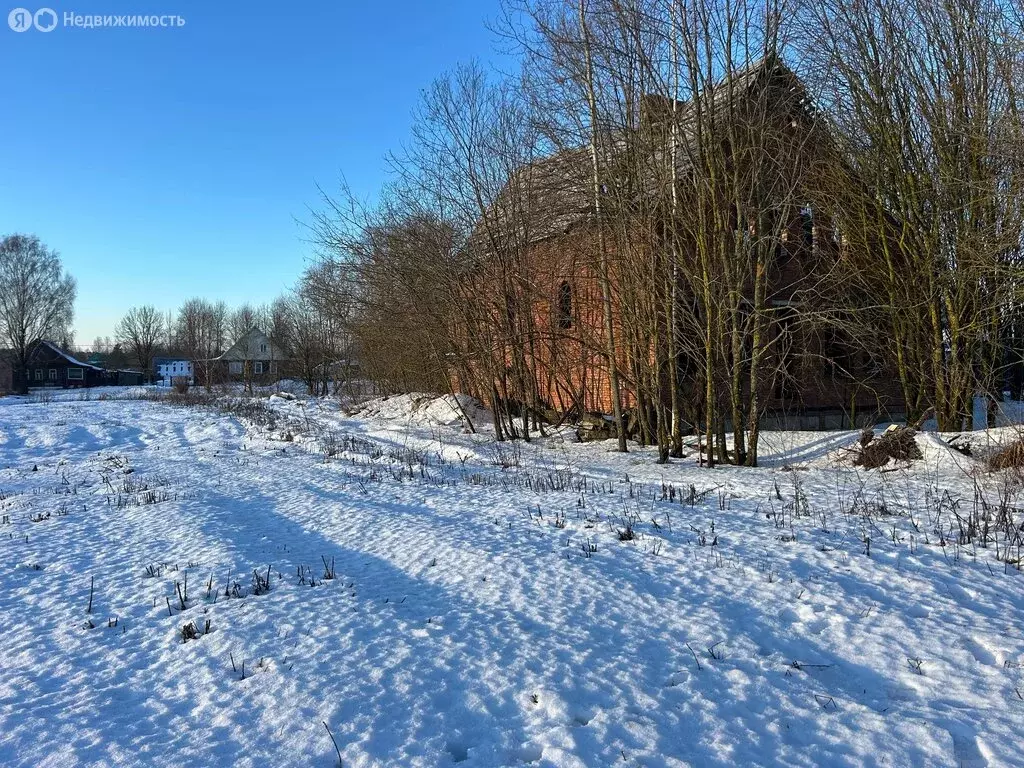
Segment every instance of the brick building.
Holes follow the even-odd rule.
[[[599,261],[589,152],[577,149],[565,151],[531,164],[508,187],[529,196],[530,221],[517,233],[525,240],[536,342],[531,344],[529,353],[542,406],[558,411],[609,413],[612,408],[600,282],[594,268]],[[844,427],[903,416],[904,409],[898,384],[877,356],[854,344],[834,328],[800,328],[790,319],[798,313],[801,290],[843,255],[844,240],[821,210],[809,203],[798,208],[783,229],[767,283],[767,304],[775,309],[768,333],[781,340],[776,346],[779,367],[784,373],[763,396],[764,426],[811,429]],[[783,64],[771,60],[741,73],[731,87],[739,96],[759,88],[783,88],[785,93],[802,92],[802,85]],[[624,409],[637,403],[636,373],[651,360],[630,360],[622,350],[618,360]],[[623,308],[616,287],[624,277],[617,273],[619,260],[611,244],[607,255],[617,338],[623,339]],[[671,101],[660,97],[647,97],[639,130],[658,130],[659,120],[672,111]],[[700,397],[699,364],[680,366],[688,379],[680,385],[691,399]],[[808,141],[804,151],[815,156],[799,166],[808,174],[830,160],[818,143]],[[806,101],[793,101],[787,108],[800,110],[799,117],[784,116],[786,120],[807,120]],[[660,221],[635,226],[663,226]]]

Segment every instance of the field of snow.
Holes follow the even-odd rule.
[[[1019,484],[925,434],[925,461],[866,472],[841,460],[856,433],[771,433],[764,468],[699,468],[692,457],[658,467],[649,452],[611,453],[607,444],[575,444],[565,434],[526,444],[496,444],[485,434],[465,434],[443,403],[378,404],[356,417],[329,403],[270,397],[224,411],[136,400],[0,400],[0,764],[15,766],[337,766],[364,766],[704,766],[771,765],[1007,766],[1024,764],[1024,582],[1017,568],[1024,511]]]

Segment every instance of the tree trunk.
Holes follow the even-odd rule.
[[[583,39],[586,67],[587,93],[590,116],[590,152],[592,164],[592,189],[594,213],[596,221],[599,255],[599,275],[602,297],[602,307],[614,421],[616,425],[619,452],[627,452],[627,441],[623,416],[618,367],[606,237],[602,217],[602,191],[599,155],[599,122],[589,30],[586,19],[586,0],[579,0],[579,20]]]

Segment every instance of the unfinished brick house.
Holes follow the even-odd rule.
[[[530,276],[535,337],[528,353],[542,406],[559,413],[609,413],[612,409],[601,287],[598,277],[599,251],[589,150],[573,148],[528,165],[509,187],[530,198],[517,207],[529,211],[529,226],[520,225]],[[767,280],[767,305],[774,309],[768,333],[779,340],[774,352],[780,372],[761,398],[764,427],[815,429],[847,427],[902,417],[904,410],[898,385],[878,356],[851,342],[835,327],[812,328],[792,322],[807,294],[803,290],[844,256],[845,241],[808,191],[781,230]],[[778,89],[785,94],[803,90],[796,76],[777,60],[752,66],[731,83],[731,98],[764,97],[762,89]],[[613,304],[613,327],[618,342],[629,334],[632,309],[622,300],[624,276],[617,248],[630,244],[630,235],[621,233],[606,246],[606,259]],[[651,359],[631,359],[623,344],[617,361],[624,409],[636,407],[639,380],[650,373]],[[638,131],[658,132],[668,114],[678,115],[686,106],[655,95],[645,98]],[[702,369],[696,360],[682,358],[678,368],[684,377],[677,385],[686,392],[690,413],[699,413]],[[807,141],[803,147],[808,156],[799,166],[807,176],[828,172],[833,157],[821,142]],[[797,125],[814,119],[805,99],[779,99],[782,120]],[[672,226],[653,216],[630,225],[636,230]],[[678,162],[680,175],[695,172],[684,158]],[[678,301],[689,309],[692,304],[684,294]],[[745,225],[733,224],[739,238]],[[646,232],[645,242],[658,242]]]

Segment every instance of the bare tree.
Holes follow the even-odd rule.
[[[116,339],[134,358],[137,364],[147,376],[151,376],[153,359],[164,334],[163,315],[150,304],[131,308],[125,316],[121,318],[116,327]]]
[[[878,293],[886,302],[869,315],[859,315],[866,336],[882,330],[894,343],[886,345],[912,420],[933,408],[941,430],[973,428],[973,399],[978,391],[988,396],[990,419],[1002,390],[1004,337],[1021,301],[1022,228],[1024,224],[1024,160],[1020,151],[1024,137],[1024,77],[1019,5],[998,0],[871,0],[854,3],[825,0],[808,4],[808,33],[819,38],[809,49],[808,72],[832,118],[849,172],[837,178],[832,193],[852,249],[842,281],[855,291]],[[869,196],[855,194],[866,186]]]
[[[979,389],[994,403],[1002,388],[1008,356],[1016,356],[1024,389],[1024,191],[1021,15],[1017,4],[994,0],[509,0],[525,62],[521,78],[493,78],[476,65],[461,67],[431,84],[416,114],[409,149],[390,158],[396,178],[371,210],[346,195],[326,202],[311,228],[324,258],[280,315],[309,379],[336,351],[334,335],[351,332],[362,347],[367,371],[388,389],[442,388],[476,393],[493,405],[496,437],[529,437],[541,414],[596,406],[612,410],[622,451],[628,435],[658,445],[661,462],[682,454],[684,428],[700,431],[707,463],[757,463],[761,424],[768,410],[801,411],[814,385],[831,386],[852,421],[863,394],[894,370],[912,418],[934,405],[944,428],[971,426],[971,401]]]
[[[324,258],[305,273],[301,286],[302,297],[343,334],[351,334],[348,344],[361,348],[360,366],[383,391],[455,390],[449,375],[451,361],[464,362],[451,316],[459,305],[454,295],[463,270],[457,258],[457,228],[422,211],[408,211],[388,200],[376,210],[368,210],[358,205],[344,189],[340,200],[325,195],[326,211],[317,214],[313,229]]]
[[[585,65],[585,83],[589,116],[589,133],[588,140],[591,160],[592,178],[591,190],[597,230],[599,265],[598,275],[601,288],[603,321],[608,353],[608,365],[614,418],[616,425],[619,452],[627,451],[627,438],[623,419],[617,359],[618,354],[615,339],[615,323],[610,282],[609,257],[602,211],[602,198],[605,190],[607,177],[603,175],[600,144],[601,131],[590,27],[588,21],[586,0],[579,0],[579,21]]]
[[[463,358],[455,366],[463,387],[489,400],[494,411],[496,436],[529,438],[531,418],[536,427],[540,405],[537,389],[535,299],[529,261],[539,198],[530,191],[538,138],[529,106],[518,89],[490,76],[480,66],[470,63],[435,81],[425,93],[413,127],[414,141],[408,153],[394,160],[401,165],[407,193],[416,194],[419,207],[410,221],[441,223],[438,229],[414,227],[405,231],[415,239],[425,234],[445,251],[445,231],[451,233],[464,261],[452,275],[440,276],[448,322],[455,331],[451,338],[458,351],[449,349],[442,364],[452,369],[450,353]]]
[[[229,343],[233,344],[237,342],[248,332],[259,325],[259,315],[258,311],[248,304],[244,304],[229,313],[228,320],[228,339]]]
[[[64,271],[58,253],[46,247],[35,235],[13,234],[0,240],[0,340],[11,349],[16,386],[21,393],[27,392],[28,384],[26,373],[28,355],[31,345],[38,339],[66,335],[72,322],[76,287],[74,279]]]
[[[226,342],[227,322],[227,310],[224,302],[213,302],[200,298],[194,298],[185,302],[179,310],[175,324],[177,344],[195,363],[197,378],[201,378],[208,390],[212,387],[215,366],[211,361],[222,353]]]

